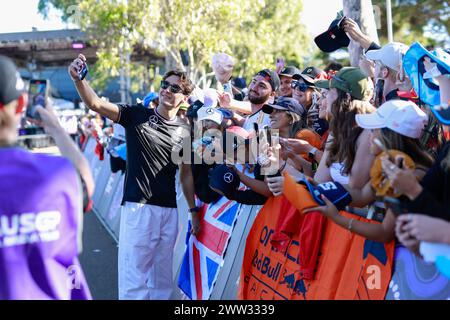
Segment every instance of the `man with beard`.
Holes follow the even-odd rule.
[[[270,120],[268,114],[262,112],[262,106],[273,101],[280,86],[280,80],[277,73],[269,69],[264,69],[257,73],[252,80],[249,86],[249,92],[248,97],[251,104],[251,114],[243,119],[244,120],[241,124],[243,128],[250,132],[250,131],[254,130],[254,123],[258,124],[259,128],[266,126],[270,126]]]

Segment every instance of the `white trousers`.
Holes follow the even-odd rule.
[[[173,259],[173,251],[177,235],[178,221],[177,208],[168,208],[143,204],[126,202],[121,211],[118,258],[118,288],[120,300],[168,300],[173,290],[172,263]]]

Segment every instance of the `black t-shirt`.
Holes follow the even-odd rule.
[[[221,195],[213,190],[209,186],[209,176],[211,172],[217,165],[215,164],[208,164],[198,158],[197,154],[192,153],[192,163],[191,165],[194,182],[194,187],[196,196],[204,203],[213,203],[220,199]],[[193,159],[197,157],[196,161]]]
[[[446,158],[450,152],[450,142],[447,142],[443,147],[439,154],[439,155],[434,164],[427,173],[420,183],[423,187],[423,191],[415,200],[406,202],[408,211],[414,213],[421,213],[425,214],[448,221],[450,221],[450,170],[444,169],[442,163]]]
[[[182,141],[189,133],[189,127],[177,117],[174,121],[163,118],[155,109],[146,109],[139,106],[119,105],[120,113],[118,123],[124,127],[126,132],[127,154],[125,183],[122,204],[126,201],[160,206],[165,207],[176,208],[176,197],[175,178],[177,166],[172,160],[172,153],[180,153],[176,150],[181,149]]]

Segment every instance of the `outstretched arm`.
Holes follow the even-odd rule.
[[[84,55],[80,54],[70,65],[68,69],[68,72],[71,78],[74,83],[80,97],[87,107],[103,116],[104,116],[115,122],[119,121],[119,107],[115,104],[100,99],[85,79],[80,81],[78,78],[78,72],[82,67],[85,62],[86,64],[86,59]]]

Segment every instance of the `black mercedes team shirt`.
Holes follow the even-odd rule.
[[[126,174],[122,204],[127,201],[172,208],[176,208],[176,198],[175,177],[178,166],[172,160],[172,152],[181,149],[182,140],[189,132],[189,127],[177,117],[173,120],[164,119],[155,109],[147,109],[140,106],[119,105],[120,113],[118,123],[125,128],[127,149]]]

